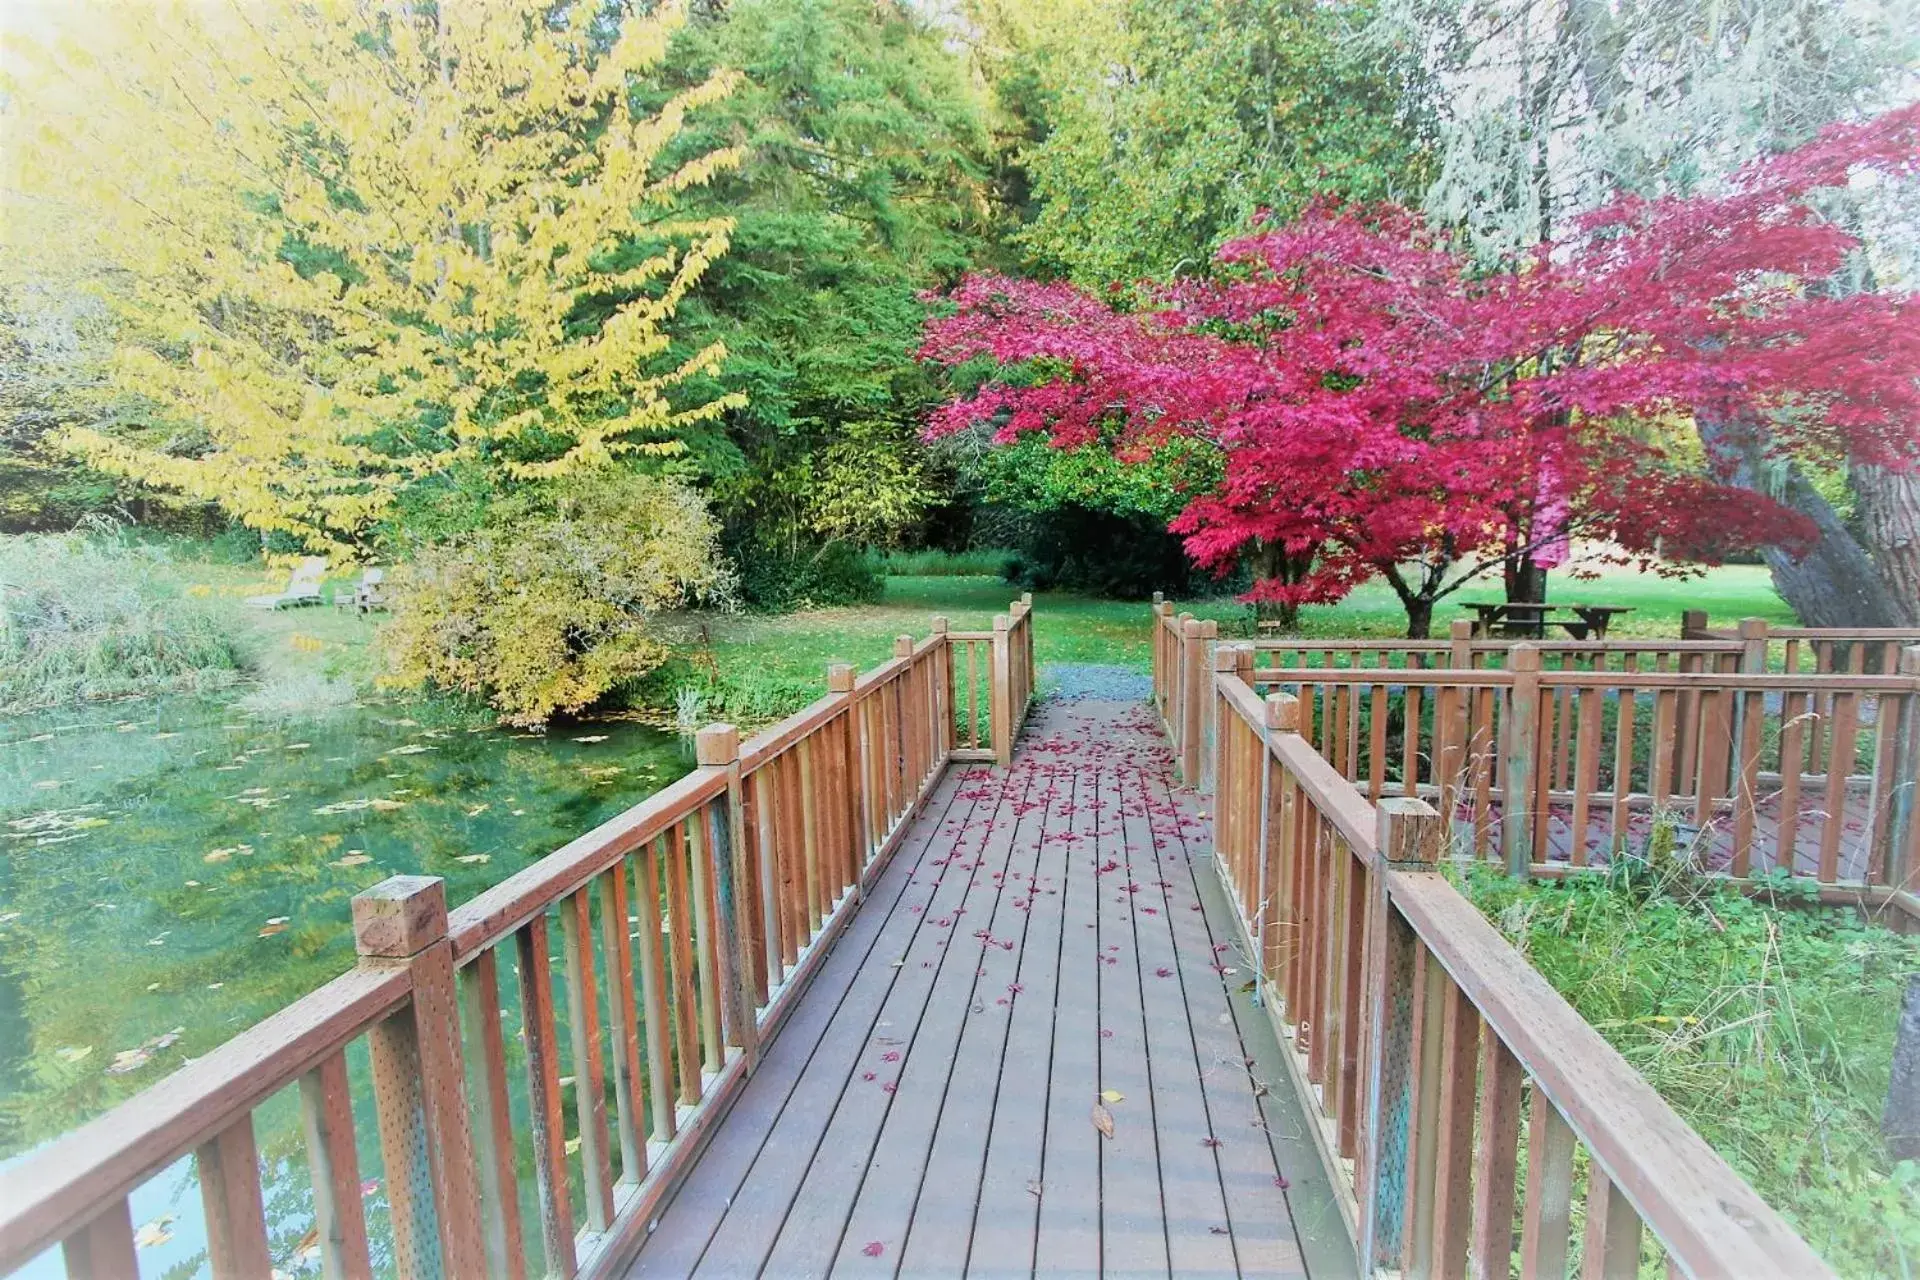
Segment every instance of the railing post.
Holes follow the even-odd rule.
[[[1219,787],[1222,770],[1225,766],[1224,755],[1228,749],[1228,734],[1217,730],[1221,722],[1220,704],[1223,696],[1217,686],[1218,676],[1235,674],[1238,666],[1238,650],[1236,646],[1224,644],[1213,648],[1204,698],[1207,704],[1205,723],[1217,731],[1206,733],[1206,747],[1200,763],[1198,780],[1193,783],[1198,791],[1214,795],[1215,845],[1217,849],[1224,804]]]
[[[1513,679],[1504,694],[1503,728],[1505,736],[1501,846],[1509,874],[1522,880],[1528,877],[1534,851],[1535,828],[1541,815],[1535,813],[1539,760],[1541,654],[1537,646],[1522,641],[1509,650],[1508,667]]]
[[[1703,610],[1684,610],[1681,616],[1681,640],[1709,638],[1704,634],[1709,628],[1709,613]]]
[[[1010,765],[1012,751],[1011,700],[1012,694],[1010,616],[1002,613],[994,617],[991,657],[990,715],[992,740],[996,763],[1003,767]]]
[[[738,898],[738,885],[745,880],[738,863],[745,844],[738,729],[730,724],[714,723],[696,733],[696,759],[699,767],[722,769],[726,775],[725,803],[707,806],[708,848],[713,879],[718,929],[718,975],[726,1040],[742,1049],[749,1075],[757,1065],[759,1046],[752,978],[749,974],[744,939],[748,932],[743,917],[745,906]]]
[[[1472,666],[1472,645],[1474,624],[1470,619],[1453,619],[1449,625],[1449,638],[1450,644],[1448,665],[1457,669],[1466,669]]]
[[[1920,788],[1920,644],[1901,648],[1898,668],[1901,676],[1911,678],[1911,687],[1901,701],[1896,740],[1896,763],[1888,776],[1892,779],[1888,807],[1888,823],[1885,883],[1898,890],[1912,890],[1916,870],[1920,870],[1920,821],[1916,793]]]
[[[1752,617],[1740,620],[1738,631],[1742,647],[1739,666],[1739,673],[1750,675],[1765,675],[1768,669],[1768,649],[1769,625],[1765,619]]]
[[[458,1006],[443,880],[436,877],[394,876],[355,896],[351,902],[356,951],[364,964],[407,968],[412,992],[407,1005],[378,1023],[369,1033],[376,1112],[393,1229],[395,1270],[402,1275],[460,1277],[482,1273],[486,1265],[474,1155],[467,1109]]]
[[[928,709],[933,719],[931,730],[931,745],[935,761],[943,761],[952,748],[951,681],[951,643],[946,637],[949,630],[949,618],[936,614],[931,620],[930,633],[938,641],[933,651],[933,671],[929,674],[930,692]]]
[[[1182,693],[1181,757],[1180,762],[1182,779],[1188,787],[1200,789],[1207,727],[1211,720],[1213,698],[1210,687],[1212,668],[1208,655],[1209,640],[1217,631],[1217,624],[1188,617],[1182,624],[1182,670],[1185,684]]]
[[[1369,871],[1367,950],[1364,969],[1366,1072],[1365,1144],[1356,1163],[1360,1263],[1362,1274],[1399,1270],[1416,1189],[1415,1114],[1420,1093],[1421,1057],[1415,1030],[1424,993],[1415,985],[1417,939],[1410,925],[1392,908],[1390,881],[1394,871],[1431,871],[1442,854],[1442,818],[1430,804],[1416,797],[1381,798],[1375,805],[1377,855]]]

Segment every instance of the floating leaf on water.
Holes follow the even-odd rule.
[[[149,983],[146,989],[149,993],[159,991],[161,985],[159,982]]]
[[[511,811],[511,816],[525,816],[526,811],[523,809],[516,808]]]
[[[392,755],[412,755],[437,750],[435,746],[413,743],[389,749],[385,754]]]
[[[171,1228],[176,1215],[169,1213],[159,1216],[141,1225],[134,1234],[134,1242],[137,1248],[151,1248],[166,1244],[174,1237]]]
[[[604,734],[598,734],[596,735],[583,735],[574,737],[572,740],[579,743],[591,744],[606,741],[609,736]]]
[[[224,982],[215,982],[208,984],[207,989],[210,990],[220,990],[225,986]]]
[[[463,864],[483,864],[490,861],[490,855],[482,853],[457,856],[455,860]]]
[[[307,742],[298,742],[285,745],[284,749],[288,751],[298,751],[310,749],[311,744]]]
[[[257,936],[264,938],[274,936],[287,930],[288,923],[285,917],[277,917],[268,921],[259,931]]]
[[[490,804],[482,803],[465,810],[465,815],[470,818],[479,816],[490,809]]]
[[[93,1053],[94,1047],[90,1046],[64,1046],[56,1051],[56,1055],[62,1062],[71,1063],[82,1061]]]

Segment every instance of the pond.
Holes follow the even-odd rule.
[[[675,736],[627,722],[570,725],[543,736],[520,733],[444,705],[374,704],[287,723],[251,719],[218,702],[172,700],[113,704],[0,724],[0,1157],[17,1157],[100,1113],[353,964],[349,898],[392,873],[444,876],[450,904],[462,902],[687,772],[692,755]],[[202,1269],[198,1197],[184,1168],[161,1175],[133,1204],[151,1274],[190,1275]],[[297,1109],[276,1105],[259,1116],[274,1238],[299,1241],[300,1211],[275,1212],[279,1147],[297,1158]],[[370,1116],[370,1098],[356,1096],[356,1111]]]

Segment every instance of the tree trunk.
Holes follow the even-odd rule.
[[[1548,569],[1535,563],[1530,553],[1508,554],[1504,563],[1505,598],[1510,603],[1545,603],[1547,594]]]
[[[1879,578],[1899,615],[1898,625],[1920,626],[1920,475],[1867,465],[1854,465],[1850,476],[1858,499],[1863,532]]]
[[[1407,639],[1428,639],[1430,635],[1435,602],[1431,599],[1423,597],[1415,597],[1402,600],[1408,616]]]
[[[1776,470],[1765,466],[1753,428],[1700,415],[1696,420],[1703,441],[1711,453],[1734,464],[1730,483],[1771,498],[1809,518],[1819,531],[1814,547],[1798,560],[1777,545],[1762,548],[1777,591],[1807,627],[1894,627],[1903,625],[1904,612],[1880,578],[1871,559],[1831,507],[1792,463]]]

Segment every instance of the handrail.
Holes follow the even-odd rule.
[[[394,876],[353,899],[358,965],[110,1111],[0,1173],[0,1275],[60,1243],[71,1276],[137,1275],[128,1194],[184,1156],[197,1164],[214,1275],[264,1276],[272,1269],[254,1113],[272,1095],[298,1084],[318,1243],[327,1275],[366,1274],[370,1245],[355,1148],[350,1043],[368,1045],[395,1266],[403,1274],[521,1274],[527,1232],[536,1233],[550,1274],[616,1275],[643,1237],[648,1217],[680,1177],[873,881],[971,731],[973,645],[991,645],[988,735],[1009,757],[1035,688],[1031,600],[1024,596],[985,633],[951,633],[937,617],[927,638],[897,637],[892,658],[860,676],[844,663],[828,668],[827,695],[742,743],[730,725],[709,726],[698,734],[697,769],[450,912],[438,878]],[[509,1042],[520,1042],[531,1124],[520,1130],[508,1105]],[[531,1154],[539,1221],[522,1225],[520,1186]],[[519,1028],[505,1025],[501,981],[519,985]],[[561,1059],[578,1083],[563,1097]],[[274,1229],[288,1225],[276,1196]]]
[[[1441,854],[1441,816],[1417,797],[1368,801],[1294,730],[1299,707],[1287,694],[1255,701],[1236,652],[1211,675],[1219,726],[1214,742],[1216,865],[1296,1087],[1366,1273],[1393,1271],[1448,1277],[1509,1271],[1517,1210],[1523,1275],[1562,1275],[1574,1246],[1575,1145],[1587,1150],[1582,1274],[1634,1274],[1645,1226],[1674,1273],[1699,1277],[1825,1276],[1831,1272],[1791,1229],[1434,869]],[[1526,1168],[1518,1165],[1522,1114],[1528,1129]]]

